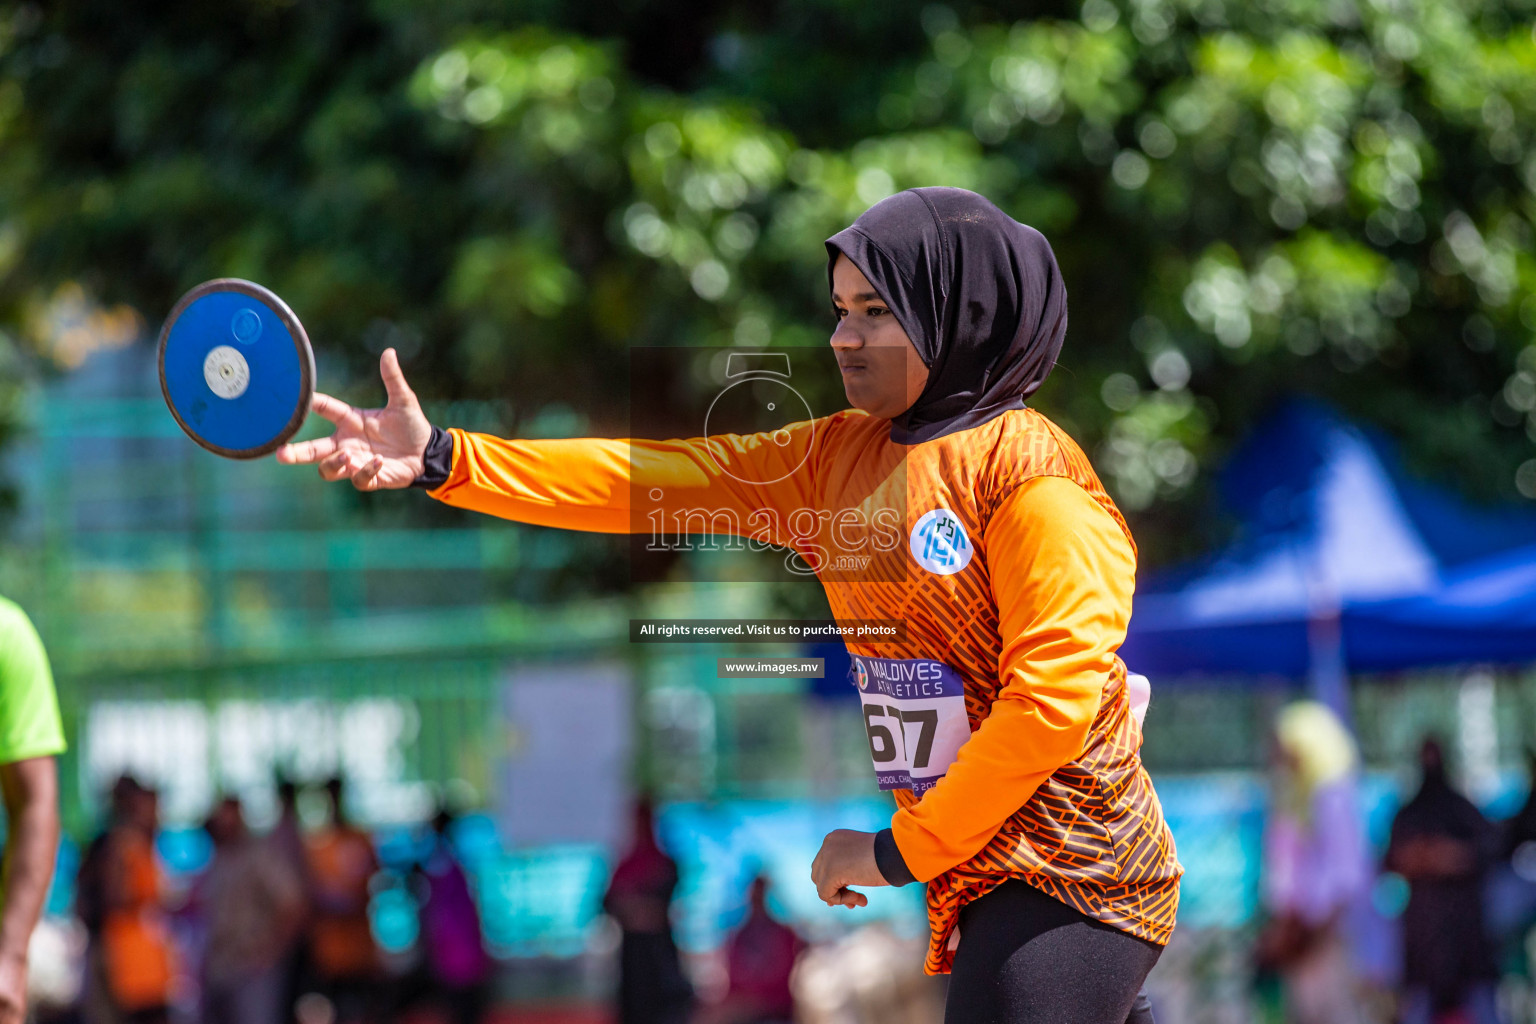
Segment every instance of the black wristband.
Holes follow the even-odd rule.
[[[887,828],[875,833],[874,850],[877,867],[889,885],[900,887],[917,881],[906,864],[896,843],[891,829]]]
[[[453,438],[448,432],[434,425],[430,439],[423,453],[424,468],[422,473],[411,482],[411,486],[429,490],[437,488],[447,481],[451,472],[453,455]]]

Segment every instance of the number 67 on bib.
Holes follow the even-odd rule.
[[[874,769],[881,790],[909,789],[919,796],[942,778],[970,733],[965,706],[963,681],[950,665],[927,659],[888,659],[854,655],[852,659],[854,681],[858,686]]]

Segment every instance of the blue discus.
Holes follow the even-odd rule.
[[[185,294],[174,307],[159,336],[158,371],[165,400],[180,427],[200,446],[225,458],[250,459],[271,453],[293,436],[306,420],[314,390],[315,368],[312,350],[302,325],[286,304],[267,288],[241,279],[216,279],[198,285]]]

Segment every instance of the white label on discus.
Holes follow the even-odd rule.
[[[964,698],[964,682],[948,664],[928,659],[893,659],[853,656],[853,678],[858,687],[877,780],[882,790],[909,789],[919,796],[941,779],[971,733]]]
[[[212,349],[205,358],[203,369],[205,380],[214,394],[223,399],[233,399],[243,395],[249,386],[250,373],[247,361],[239,351],[230,346],[221,345]]]

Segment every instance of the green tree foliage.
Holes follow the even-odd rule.
[[[1414,463],[1484,498],[1536,497],[1536,144],[1536,38],[1531,0],[1092,0],[1017,22],[984,7],[799,0],[662,4],[232,2],[134,5],[62,0],[45,6],[0,4],[0,317],[19,344],[48,349],[60,289],[73,284],[108,312],[125,302],[153,324],[182,289],[210,276],[243,275],[274,286],[301,314],[322,351],[322,373],[360,380],[385,344],[400,347],[424,395],[499,402],[499,429],[529,433],[624,429],[626,347],[635,344],[822,345],[829,330],[821,240],[897,188],[946,183],[979,190],[1053,240],[1071,293],[1072,326],[1062,364],[1037,401],[1084,442],[1156,560],[1202,545],[1190,514],[1226,447],[1284,394],[1313,392],[1404,439]]]

